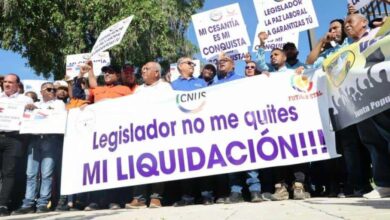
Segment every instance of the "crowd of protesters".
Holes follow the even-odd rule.
[[[364,197],[371,200],[390,196],[390,109],[386,111],[336,132],[336,149],[343,157],[323,161],[211,176],[182,180],[91,192],[74,195],[59,195],[61,171],[61,160],[63,135],[53,134],[40,134],[22,135],[18,131],[0,130],[1,185],[0,194],[0,216],[57,211],[111,209],[121,209],[158,208],[164,205],[185,206],[200,203],[206,205],[217,203],[231,204],[246,201],[255,202],[310,198],[314,196],[345,197]],[[141,94],[152,97],[172,93],[176,90],[189,91],[258,75],[280,74],[291,70],[299,74],[306,68],[320,67],[326,58],[340,49],[371,35],[384,22],[369,23],[366,18],[349,8],[350,14],[344,19],[337,19],[330,21],[329,30],[320,40],[310,53],[304,63],[297,59],[299,51],[293,43],[286,43],[283,48],[274,48],[270,55],[270,63],[266,63],[264,45],[268,35],[264,32],[259,33],[260,46],[254,61],[248,53],[245,57],[246,65],[243,73],[236,73],[235,63],[228,55],[220,54],[217,64],[204,64],[199,77],[194,76],[195,64],[191,57],[183,57],[178,60],[177,65],[180,76],[170,83],[170,77],[164,77],[162,68],[158,62],[148,62],[140,69],[143,84],[138,85],[134,66],[126,64],[122,68],[112,65],[102,67],[103,83],[99,84],[93,70],[92,62],[88,62],[80,67],[80,74],[72,79],[66,81],[46,82],[41,85],[41,100],[38,100],[38,95],[30,90],[24,93],[20,78],[15,74],[7,74],[1,78],[1,87],[0,102],[6,101],[24,103],[26,111],[38,108],[53,111],[84,107],[91,104],[123,96]]]

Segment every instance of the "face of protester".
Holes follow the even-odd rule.
[[[207,82],[211,80],[215,77],[215,74],[211,68],[203,68],[202,73],[201,73],[204,80]]]
[[[345,21],[345,31],[348,37],[349,37],[355,40],[356,41],[360,39],[362,37],[366,30],[367,24],[368,26],[367,22],[361,15],[357,14],[352,14],[347,17]]]
[[[194,72],[194,67],[197,65],[191,60],[193,59],[188,58],[184,58],[180,63],[178,67],[180,69],[180,73],[182,77],[187,78],[192,77]]]
[[[46,102],[52,100],[56,98],[56,90],[53,84],[51,83],[50,83],[43,85],[41,88],[41,93],[43,101]]]
[[[286,60],[286,56],[283,51],[277,50],[273,50],[271,53],[271,62],[272,66],[276,67],[274,68],[279,68],[285,65]]]
[[[297,48],[293,47],[289,47],[284,50],[287,60],[296,60],[298,56],[299,52],[298,52]]]
[[[150,62],[146,64],[142,67],[142,76],[143,80],[146,85],[151,85],[159,80],[160,76],[159,75],[159,70],[158,72],[156,65],[152,62]]]
[[[233,70],[234,66],[234,62],[231,59],[227,58],[223,58],[218,61],[218,66],[219,72],[225,75],[229,72]]]
[[[245,69],[245,75],[248,77],[254,76],[255,75],[255,71],[256,67],[255,63],[251,62],[250,62],[246,64]]]
[[[34,92],[33,92],[29,91],[31,92],[26,92],[25,95],[31,98],[34,102],[38,101],[38,98],[36,93]]]
[[[17,77],[13,75],[8,75],[4,77],[3,85],[4,93],[8,96],[12,95],[18,92],[19,90],[19,83],[17,81]]]
[[[111,85],[117,82],[119,78],[119,74],[112,70],[106,70],[108,71],[104,72],[104,81],[106,85]]]
[[[129,66],[129,67],[124,68],[121,73],[121,78],[124,84],[127,85],[131,85],[135,84],[135,79],[134,68],[133,68]]]
[[[65,100],[69,97],[68,93],[68,89],[65,87],[59,87],[58,89],[57,87],[56,95],[57,99],[64,100]]]
[[[329,27],[329,33],[331,33],[333,38],[332,40],[333,40],[340,44],[342,43],[342,32],[343,32],[342,28],[342,24],[340,22],[336,21],[334,22],[332,22]]]

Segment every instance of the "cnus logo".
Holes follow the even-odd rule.
[[[177,94],[176,98],[176,102],[178,107],[182,112],[187,113],[196,113],[200,111],[201,111],[206,102],[206,92],[204,91],[195,91],[193,92],[189,92],[178,94]]]

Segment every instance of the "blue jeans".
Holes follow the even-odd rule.
[[[42,206],[47,206],[48,203],[51,197],[52,182],[52,178],[55,165],[56,157],[58,154],[60,149],[59,144],[61,144],[58,140],[58,135],[36,135],[32,138],[28,148],[28,158],[26,174],[27,176],[27,180],[25,198],[22,207],[33,207],[36,199],[39,192],[39,197],[37,201],[37,207]],[[38,181],[39,167],[40,169],[40,180],[41,182],[39,191],[37,187],[39,186]]]

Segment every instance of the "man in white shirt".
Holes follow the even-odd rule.
[[[52,180],[54,168],[60,152],[62,143],[61,135],[57,134],[33,134],[28,147],[28,158],[26,174],[27,176],[26,192],[22,207],[12,213],[12,215],[34,213],[36,208],[37,213],[49,212],[51,210],[48,206],[51,196]],[[39,112],[43,115],[49,115],[55,112],[65,111],[65,105],[63,101],[56,99],[56,90],[52,82],[45,82],[41,86],[42,101],[32,104],[28,104],[25,108],[30,110],[39,109]],[[41,184],[38,183],[38,178],[40,172],[40,177]],[[38,185],[41,188],[38,190]],[[37,201],[34,200],[38,197]]]
[[[0,192],[0,216],[4,216],[9,215],[8,207],[8,203],[10,199],[10,195],[13,189],[15,181],[16,164],[20,159],[23,155],[23,145],[22,138],[18,130],[13,128],[14,129],[6,129],[0,130],[0,158],[2,161],[1,168],[2,182],[2,186]],[[25,105],[33,103],[32,99],[24,95],[18,93],[19,88],[20,78],[15,74],[8,74],[4,77],[3,86],[3,91],[0,95],[0,115],[5,113],[7,111],[6,107],[4,103],[11,103],[15,105]]]

